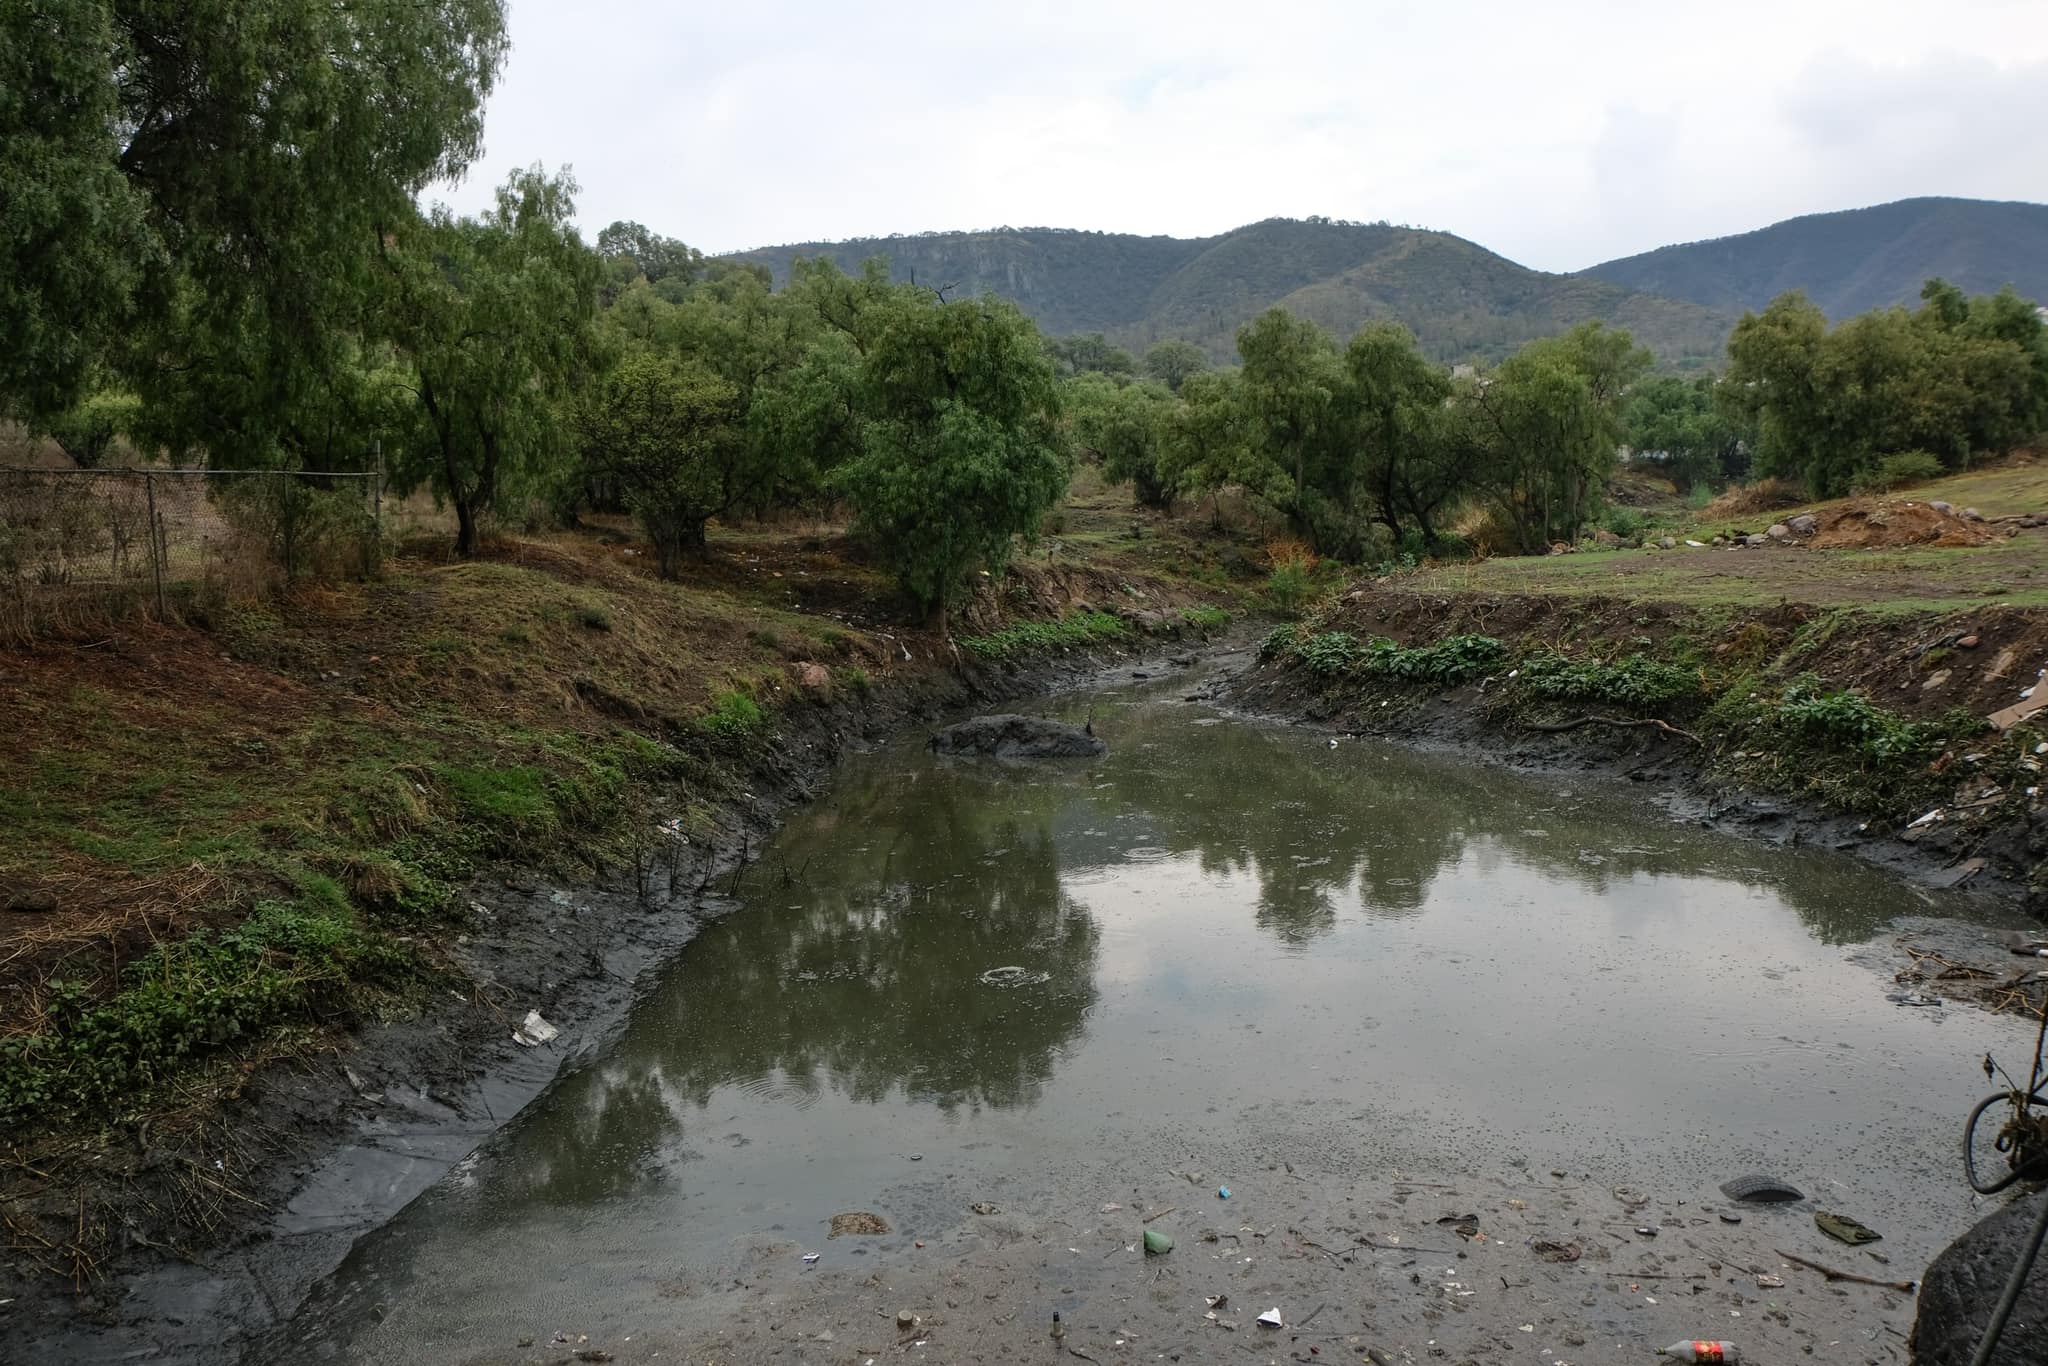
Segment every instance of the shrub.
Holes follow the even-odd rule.
[[[1611,534],[1624,539],[1633,538],[1643,533],[1650,524],[1650,519],[1637,509],[1617,504],[1606,509],[1601,518],[1601,524]]]
[[[1854,748],[1868,758],[1882,760],[1906,758],[1936,749],[1946,739],[1942,727],[1912,722],[1875,706],[1860,693],[1825,689],[1815,677],[1804,676],[1787,686],[1777,708],[1777,721],[1796,736]]]
[[[1276,626],[1264,639],[1259,648],[1258,657],[1261,662],[1268,662],[1276,658],[1283,658],[1296,652],[1299,641],[1299,627],[1293,624]]]
[[[585,605],[575,610],[574,618],[577,623],[587,629],[608,633],[613,627],[612,619],[607,610],[601,606]]]
[[[1881,458],[1862,482],[1872,492],[1884,492],[1940,478],[1947,472],[1939,458],[1926,451],[1916,450],[1887,455]]]
[[[1637,710],[1657,709],[1699,694],[1702,687],[1696,672],[1656,661],[1640,653],[1612,663],[1590,660],[1575,662],[1553,652],[1540,652],[1521,662],[1517,681],[1521,687],[1536,696],[1552,700],[1614,705]]]
[[[1108,612],[1090,611],[1054,621],[1022,622],[985,636],[959,637],[956,643],[983,659],[1000,660],[1020,652],[1080,645],[1098,640],[1119,638],[1129,634],[1131,627],[1122,619]]]
[[[1209,604],[1203,604],[1182,609],[1181,617],[1189,626],[1205,632],[1223,629],[1231,620],[1229,612],[1224,608]]]
[[[1338,631],[1318,633],[1299,647],[1299,653],[1305,665],[1315,674],[1334,675],[1346,670],[1361,653],[1357,641],[1349,633]]]
[[[1358,666],[1369,674],[1444,687],[1465,683],[1495,668],[1506,656],[1506,647],[1496,638],[1464,633],[1430,646],[1403,648],[1386,639],[1375,640],[1362,654]]]
[[[714,735],[730,739],[745,739],[765,728],[766,716],[759,704],[749,695],[737,690],[729,690],[719,694],[705,715],[703,722],[705,729]]]
[[[124,970],[116,993],[96,1003],[82,984],[62,980],[51,983],[43,1031],[0,1040],[0,1129],[35,1116],[125,1103],[193,1059],[287,1022],[358,1002],[357,985],[392,982],[412,969],[413,960],[397,942],[365,932],[350,920],[326,911],[275,901],[262,903],[248,920],[229,931],[201,931],[159,947]]]
[[[1295,611],[1308,596],[1311,586],[1310,573],[1307,567],[1298,563],[1290,563],[1274,569],[1267,580],[1266,591],[1278,607],[1285,611]]]

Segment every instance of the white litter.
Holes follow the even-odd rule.
[[[560,1030],[544,1019],[537,1010],[530,1010],[519,1028],[512,1034],[513,1042],[526,1047],[535,1047],[553,1040],[559,1036]]]
[[[1280,1329],[1283,1325],[1282,1315],[1276,1306],[1262,1313],[1257,1317],[1256,1321],[1260,1326],[1273,1329]]]

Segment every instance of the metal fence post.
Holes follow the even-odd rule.
[[[162,528],[154,495],[153,475],[145,470],[144,475],[151,563],[158,619],[160,623],[167,619],[164,596]]]
[[[381,569],[382,538],[382,522],[381,513],[384,482],[384,465],[381,447],[381,437],[374,441],[375,459],[375,470],[373,478],[373,528],[372,569]]]

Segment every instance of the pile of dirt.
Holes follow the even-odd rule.
[[[1740,517],[1795,507],[1806,501],[1797,485],[1782,478],[1766,478],[1747,485],[1735,485],[1701,508],[1701,516],[1709,521]]]
[[[1998,539],[1998,533],[1984,521],[1967,519],[1944,507],[1922,502],[1889,502],[1859,498],[1816,511],[1817,528],[1805,544],[1817,548],[1886,548],[1908,546],[1967,547],[1981,546]]]

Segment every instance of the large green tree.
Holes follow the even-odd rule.
[[[1352,429],[1351,391],[1342,356],[1330,335],[1314,323],[1274,307],[1238,331],[1237,344],[1242,363],[1238,392],[1251,444],[1239,477],[1249,490],[1277,508],[1321,553],[1347,558],[1357,554],[1367,524]]]
[[[362,322],[364,293],[379,226],[401,222],[421,188],[460,173],[481,149],[481,108],[506,52],[503,0],[187,0],[18,0],[0,7],[0,360],[0,403],[30,415],[65,407],[97,358],[113,362],[152,410],[150,418],[170,445],[205,448],[215,460],[272,460]]]
[[[1358,480],[1372,497],[1375,516],[1399,546],[1414,531],[1424,551],[1437,548],[1447,512],[1469,492],[1471,477],[1466,446],[1450,439],[1444,408],[1453,386],[1448,372],[1422,355],[1411,332],[1397,323],[1369,325],[1353,337],[1344,354]]]
[[[641,349],[620,359],[578,402],[577,420],[588,463],[609,473],[655,547],[660,576],[675,579],[685,555],[703,553],[706,522],[746,504],[761,473],[752,466],[740,423],[740,394],[730,382],[704,367]]]
[[[1035,534],[1071,475],[1059,387],[1043,337],[1015,306],[994,297],[946,302],[926,290],[889,286],[872,271],[857,279],[814,279],[813,295],[831,326],[842,330],[857,361],[855,404],[859,415],[855,454],[833,474],[833,486],[851,500],[858,530],[873,543],[907,595],[939,627],[976,570],[998,571],[1006,564],[1018,536]]]
[[[1886,309],[1859,315],[1830,330],[1819,310],[1797,293],[1779,296],[1760,314],[1745,315],[1730,338],[1728,378],[1720,391],[1759,431],[1755,467],[1760,473],[1794,477],[1822,497],[1846,492],[1871,473],[1885,456],[1912,451],[1931,452],[1951,468],[1960,468],[1982,451],[2001,452],[2039,433],[2048,422],[2048,347],[2038,315],[2011,291],[1969,300],[1943,281],[1929,281],[1920,310]]]
[[[1536,554],[1553,541],[1575,541],[1602,500],[1625,434],[1620,410],[1628,386],[1648,368],[1652,358],[1625,332],[1586,322],[1561,335],[1530,342],[1490,374],[1468,383],[1461,394],[1453,439],[1466,442],[1476,485],[1503,519],[1519,552]]]
[[[1174,406],[1173,395],[1163,387],[1144,384],[1120,384],[1100,374],[1085,374],[1067,382],[1067,401],[1076,443],[1101,461],[1105,478],[1114,483],[1131,483],[1138,504],[1160,509],[1170,508],[1178,491],[1161,454],[1166,421]]]
[[[1653,460],[1681,491],[1702,484],[1715,484],[1739,477],[1747,471],[1754,434],[1729,405],[1716,397],[1720,382],[1711,374],[1686,377],[1671,375],[1650,376],[1633,387],[1623,408],[1627,441],[1638,459]]]
[[[563,418],[574,383],[593,367],[600,264],[572,227],[574,182],[535,169],[513,173],[497,192],[495,207],[476,218],[457,218],[443,208],[388,233],[384,239],[381,325],[408,367],[401,386],[412,396],[410,438],[399,445],[392,472],[398,485],[427,484],[454,508],[458,519],[457,551],[468,556],[479,547],[479,517],[515,494],[535,494],[568,473],[572,438]]]
[[[1179,338],[1170,338],[1156,343],[1146,351],[1143,361],[1145,373],[1177,393],[1188,378],[1207,369],[1209,364],[1206,353],[1194,343]]]

